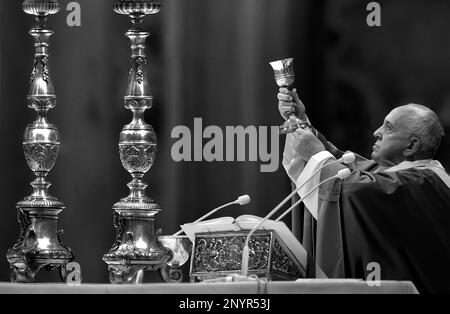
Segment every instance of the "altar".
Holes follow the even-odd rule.
[[[195,283],[163,284],[159,283],[152,284],[130,285],[98,284],[82,284],[77,286],[73,286],[64,284],[26,284],[0,283],[0,294],[174,294],[207,295],[219,294],[248,295],[295,294],[419,294],[413,283],[408,281],[380,281],[378,286],[370,286],[365,282],[361,280],[351,279],[302,279],[297,281],[273,281],[233,282]]]

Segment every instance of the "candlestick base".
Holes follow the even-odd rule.
[[[143,271],[147,270],[156,271],[172,258],[172,254],[170,250],[162,246],[154,235],[154,219],[155,211],[138,210],[128,209],[116,209],[114,216],[114,226],[116,230],[116,242],[109,252],[104,255],[103,259],[108,265],[110,282],[116,284],[129,284],[135,282],[138,271]],[[157,207],[156,203],[153,207]]]
[[[14,246],[7,253],[7,259],[10,264],[11,270],[11,282],[29,283],[33,282],[37,273],[43,268],[48,271],[55,269],[59,269],[61,278],[64,282],[66,278],[65,266],[75,258],[71,250],[62,245],[60,237],[63,233],[63,230],[57,232],[57,214],[62,211],[63,207],[54,207],[52,208],[18,208],[18,219],[21,230],[20,238]]]

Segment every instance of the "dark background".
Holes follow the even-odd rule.
[[[157,159],[145,180],[150,184],[148,192],[164,209],[155,219],[165,235],[174,233],[180,224],[194,220],[214,207],[232,200],[240,194],[250,194],[253,200],[244,212],[263,216],[291,190],[282,166],[275,173],[261,173],[257,162],[174,162],[171,157],[171,130],[178,125],[193,127],[194,116],[203,118],[203,125],[232,126],[240,125],[272,126],[282,122],[277,110],[276,87],[268,61],[295,56],[296,86],[305,102],[310,119],[319,130],[338,146],[369,156],[373,142],[372,133],[392,108],[410,102],[421,103],[434,109],[440,116],[448,133],[450,126],[450,2],[443,0],[403,0],[379,1],[382,9],[382,27],[370,28],[366,23],[368,0],[162,0],[163,8],[159,14],[145,18],[145,29],[150,31],[148,71],[155,101],[145,117],[158,133],[159,147]],[[50,121],[58,126],[63,140],[59,158],[49,177],[54,185],[50,191],[68,206],[60,216],[60,227],[65,230],[64,243],[73,249],[81,266],[84,282],[107,282],[107,268],[101,257],[113,244],[115,236],[112,221],[112,205],[129,192],[125,184],[131,179],[120,164],[117,142],[122,127],[130,121],[131,113],[124,109],[122,100],[129,70],[129,40],[123,35],[129,26],[129,18],[113,13],[111,0],[81,0],[82,27],[67,27],[67,1],[61,1],[62,11],[49,19],[48,26],[57,32],[51,40],[50,70],[58,98],[57,107],[49,113]],[[9,266],[4,255],[18,238],[15,203],[30,193],[29,183],[33,177],[24,160],[21,141],[25,126],[34,120],[34,112],[25,105],[33,62],[33,41],[27,34],[33,19],[21,11],[21,0],[0,1],[0,137],[2,146],[0,157],[0,257],[0,281],[9,281]],[[447,136],[438,158],[448,170],[450,166],[450,144]],[[219,215],[238,216],[243,210],[230,207]],[[39,273],[37,281],[56,280],[56,274]],[[147,281],[160,280],[152,274],[146,277]],[[280,163],[284,141],[280,139]]]

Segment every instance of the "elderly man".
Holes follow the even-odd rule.
[[[440,163],[433,159],[444,134],[438,116],[427,107],[415,104],[410,104],[393,109],[386,117],[381,127],[373,133],[376,141],[373,147],[372,160],[367,160],[359,156],[351,166],[352,175],[343,181],[335,180],[323,185],[305,200],[305,206],[309,211],[304,219],[303,244],[308,249],[324,272],[331,278],[350,278],[373,279],[371,275],[379,271],[380,280],[411,280],[422,293],[450,293],[450,178]],[[298,185],[304,185],[299,194],[304,195],[321,181],[332,176],[344,166],[334,161],[344,153],[338,150],[313,128],[299,130],[287,136],[283,160],[283,164],[290,178]],[[296,92],[281,88],[278,96],[280,113],[285,118],[294,111],[303,119],[307,120],[305,109]]]

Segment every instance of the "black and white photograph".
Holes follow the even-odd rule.
[[[280,295],[293,302],[299,294],[450,294],[450,2],[445,0],[63,0],[1,0],[0,5],[0,241],[0,294],[134,294],[165,295],[172,311],[280,311]]]

